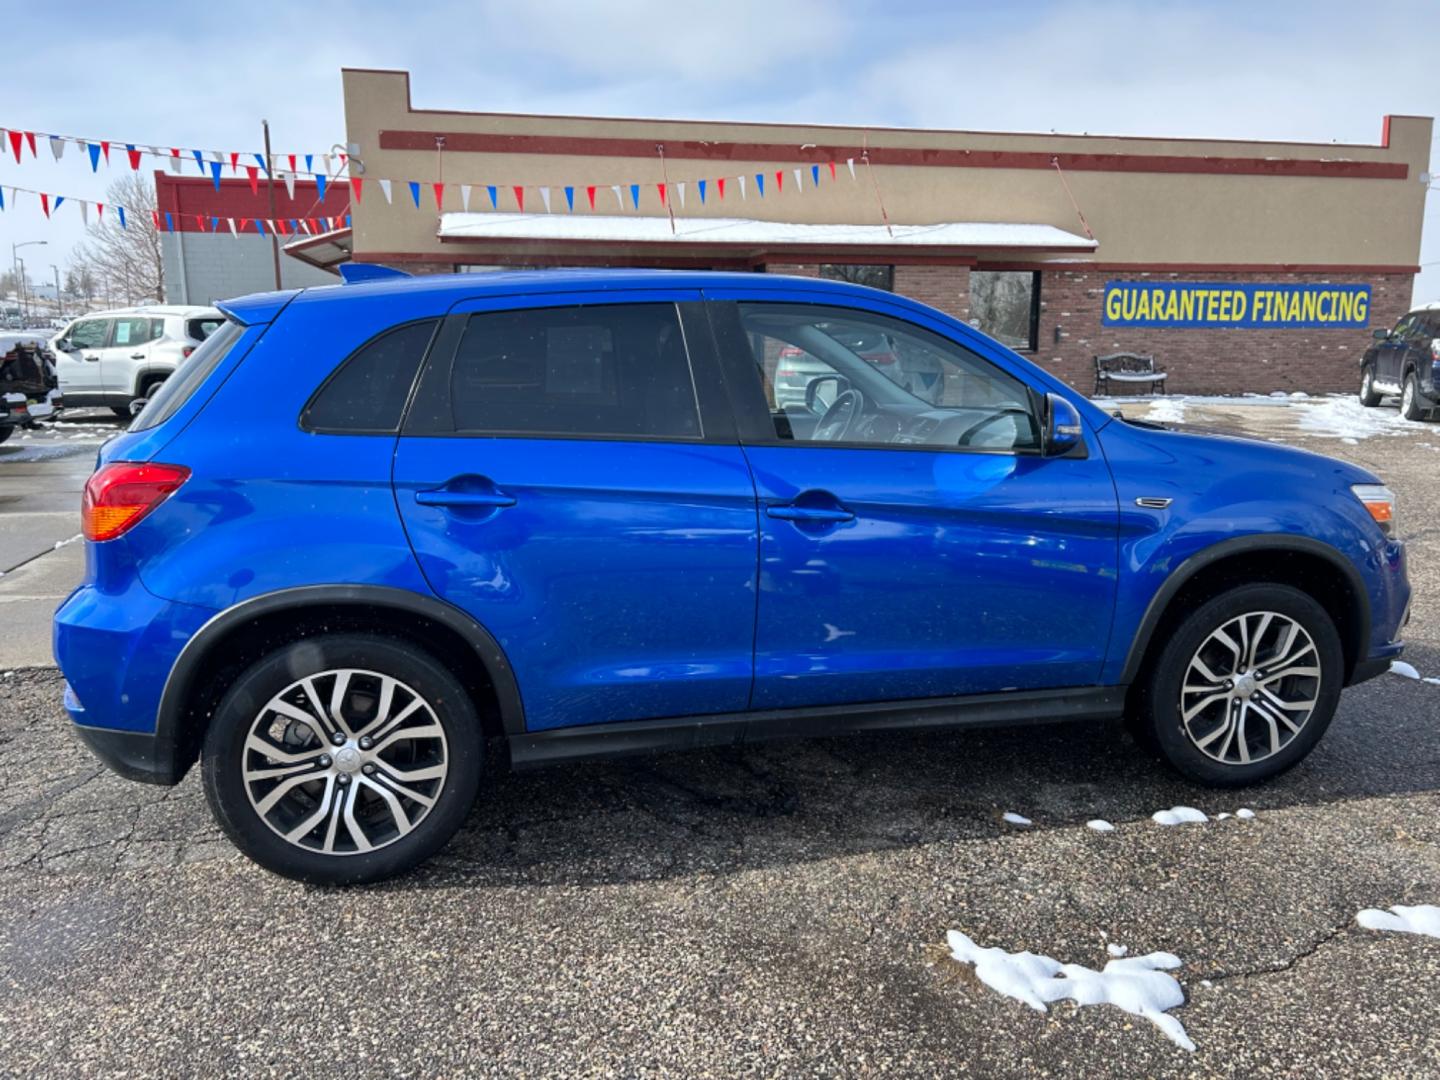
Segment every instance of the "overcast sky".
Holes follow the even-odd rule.
[[[1440,114],[1435,0],[1167,3],[1162,0],[1086,3],[986,3],[928,0],[728,0],[712,3],[639,0],[554,0],[367,2],[259,0],[230,4],[6,0],[7,92],[0,125],[30,130],[205,148],[258,148],[260,118],[271,120],[276,150],[320,150],[344,139],[341,66],[393,67],[411,70],[414,102],[419,107],[883,125],[1378,143],[1383,114]],[[49,278],[51,262],[63,268],[82,227],[68,207],[47,224],[32,199],[0,215],[0,258],[7,266],[12,242],[47,238],[49,246],[23,251],[33,278]],[[0,182],[100,200],[107,177],[93,175],[73,146],[58,165],[41,146],[42,162],[0,160]],[[1440,300],[1440,198],[1432,191],[1427,206],[1419,297]]]

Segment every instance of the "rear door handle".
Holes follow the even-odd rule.
[[[415,500],[418,504],[427,506],[508,508],[516,505],[516,498],[499,491],[457,491],[440,488],[415,492]]]
[[[854,513],[843,508],[808,507],[790,504],[766,506],[767,515],[776,519],[799,522],[820,523],[839,523],[854,520]]]

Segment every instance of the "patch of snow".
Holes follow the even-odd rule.
[[[1021,1001],[1036,1011],[1047,1012],[1047,1003],[1069,998],[1081,1006],[1111,1004],[1133,1015],[1147,1019],[1176,1044],[1189,1051],[1196,1049],[1178,1019],[1167,1012],[1185,1004],[1183,987],[1167,972],[1182,965],[1174,954],[1159,952],[1140,957],[1111,959],[1100,972],[1077,964],[1067,964],[1025,951],[1011,954],[997,947],[981,948],[962,932],[951,930],[946,934],[952,957],[958,962],[973,964],[979,980],[1002,995]]]
[[[1011,812],[1006,812],[1002,815],[1002,819],[1007,823],[1023,827],[1027,827],[1033,824],[1031,820],[1019,814]]]
[[[1255,817],[1255,813],[1251,810],[1247,808],[1242,808],[1237,811],[1235,816],[1240,819],[1252,819]]]
[[[1168,810],[1156,811],[1152,816],[1152,820],[1163,826],[1173,826],[1188,823],[1200,823],[1208,821],[1209,817],[1200,810],[1185,806],[1177,806]]]
[[[1221,812],[1215,816],[1214,820],[1224,820],[1229,818],[1233,815],[1227,812]]]
[[[1434,685],[1440,685],[1440,678],[1432,677],[1424,677],[1421,681]]]
[[[1157,399],[1155,404],[1146,413],[1145,419],[1150,422],[1157,423],[1183,423],[1185,419],[1185,400],[1181,397],[1167,397]]]
[[[1123,957],[1128,953],[1128,947],[1110,942],[1107,946],[1107,953],[1112,957],[1118,958]]]
[[[1109,822],[1103,819],[1093,819],[1087,822],[1087,827],[1098,832],[1109,832],[1114,831],[1115,826]]]
[[[1401,435],[1424,430],[1426,426],[1418,422],[1405,420],[1397,411],[1362,406],[1354,395],[1328,397],[1293,406],[1300,431],[1311,434],[1339,438],[1361,440],[1377,436]]]
[[[1376,909],[1364,909],[1357,914],[1357,923],[1366,929],[1416,934],[1440,938],[1440,906],[1430,905],[1407,906],[1394,905],[1387,911]]]
[[[1420,679],[1417,669],[1408,663],[1399,660],[1395,660],[1390,663],[1389,671],[1393,673],[1415,681]]]

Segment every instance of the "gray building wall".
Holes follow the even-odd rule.
[[[256,235],[230,236],[228,231],[218,234],[191,232],[163,233],[161,237],[165,274],[165,303],[204,305],[234,297],[274,289],[274,278],[270,239]],[[282,250],[280,257],[282,288],[296,288],[339,283],[339,277],[287,256]]]

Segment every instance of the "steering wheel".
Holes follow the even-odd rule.
[[[966,429],[958,438],[957,445],[965,446],[970,444],[973,437],[986,427],[992,424],[1016,415],[1030,416],[1029,409],[1017,406],[1005,406],[988,415]]]
[[[813,441],[842,441],[858,417],[862,416],[864,409],[864,399],[860,391],[852,388],[840,393],[826,411],[815,427],[812,438]]]

